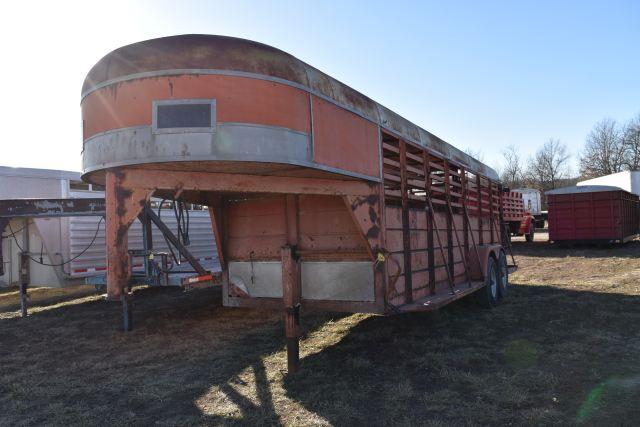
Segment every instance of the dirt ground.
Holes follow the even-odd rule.
[[[219,289],[205,289],[186,293],[168,289],[141,289],[135,295],[134,332],[120,333],[120,305],[106,302],[89,287],[58,290],[34,289],[29,317],[21,320],[16,290],[0,290],[0,425],[92,425],[155,424],[166,425],[299,424],[374,425],[406,424],[435,425],[511,425],[534,424],[639,425],[640,419],[640,241],[617,247],[560,249],[546,243],[540,234],[535,243],[513,242],[519,269],[511,278],[512,286],[506,302],[492,310],[481,309],[470,299],[462,300],[437,312],[388,317],[368,315],[304,314],[303,321],[308,333],[301,344],[303,372],[286,377],[282,314],[276,312],[221,308]]]

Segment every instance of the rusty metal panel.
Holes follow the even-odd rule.
[[[405,282],[404,275],[399,275],[395,281],[395,282],[390,280],[387,299],[388,303],[389,303],[395,306],[399,306],[405,303],[405,293],[406,287]],[[402,259],[399,260],[400,265],[402,265]]]
[[[83,139],[111,130],[138,126],[150,126],[152,121],[152,109],[154,101],[176,99],[215,99],[217,104],[216,119],[220,122],[261,124],[295,130],[310,134],[310,117],[308,105],[308,96],[304,91],[290,86],[242,77],[212,75],[188,76],[158,77],[125,82],[114,88],[109,87],[93,92],[84,99],[82,105],[82,113],[84,125]]]
[[[396,113],[381,105],[378,105],[378,114],[380,118],[380,125],[386,129],[407,138],[413,142],[420,142],[420,136],[419,127],[402,117]]]
[[[281,247],[286,244],[285,196],[273,196],[263,198],[244,200],[231,200],[227,203],[224,214],[227,219],[226,249],[229,260],[248,260],[253,259],[258,260],[279,259]]]
[[[343,84],[333,78],[308,65],[307,72],[309,83],[309,88],[315,93],[320,94],[335,101],[340,105],[357,114],[360,114],[377,123],[378,121],[378,111],[377,104],[372,100],[356,91],[350,87]]]
[[[311,251],[359,251],[364,251],[365,249],[356,227],[345,205],[340,197],[334,196],[301,195],[299,201],[299,219],[300,249]]]
[[[371,176],[380,176],[379,165],[378,138],[378,129],[374,124],[332,104],[316,97],[312,97],[313,111],[313,122],[314,160],[318,163]]]
[[[397,252],[403,250],[403,235],[401,229],[387,229],[386,244],[386,249],[390,252]]]
[[[387,229],[402,229],[402,212],[399,206],[392,205],[388,205],[385,210],[385,215],[386,225]]]

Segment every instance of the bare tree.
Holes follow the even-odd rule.
[[[524,170],[521,158],[515,146],[511,145],[502,151],[504,162],[501,175],[501,179],[506,186],[510,188],[516,188],[522,186],[524,175]]]
[[[631,170],[640,170],[640,113],[638,116],[626,123],[623,132],[623,143],[626,154],[625,164]]]
[[[626,158],[626,149],[623,141],[622,134],[616,122],[611,119],[604,119],[596,124],[588,136],[586,142],[583,152],[580,158],[580,172],[583,178],[590,178],[620,172],[625,168]]]
[[[466,154],[472,157],[481,162],[484,162],[484,154],[482,150],[476,150],[470,147],[467,147],[464,151]]]
[[[533,157],[529,159],[526,173],[527,179],[534,186],[541,190],[545,190],[554,189],[563,180],[569,177],[569,168],[568,161],[570,157],[566,145],[561,143],[559,140],[549,139],[536,153]]]

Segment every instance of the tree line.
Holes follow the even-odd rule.
[[[505,186],[510,188],[529,187],[544,191],[565,186],[575,185],[577,181],[628,170],[640,170],[640,115],[621,125],[614,120],[608,118],[596,123],[587,137],[583,148],[579,155],[579,175],[575,176],[571,171],[570,162],[571,155],[566,145],[557,139],[550,139],[532,156],[525,161],[516,147],[512,145],[503,150],[504,163],[501,173],[501,178]]]
[[[640,115],[620,126],[614,119],[604,119],[596,124],[587,138],[585,147],[580,157],[580,174],[586,179],[611,174],[628,170],[640,170]]]

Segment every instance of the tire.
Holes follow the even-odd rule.
[[[499,292],[498,290],[499,286],[499,275],[497,263],[494,258],[490,256],[487,262],[487,273],[485,279],[485,285],[475,293],[476,295],[477,301],[482,307],[491,308],[497,305]]]
[[[507,257],[504,251],[501,251],[498,262],[499,283],[498,290],[498,299],[502,299],[506,297],[508,293],[509,283],[508,272],[508,268]]]
[[[526,242],[534,242],[535,228],[532,226],[529,232],[529,233],[526,234],[525,237]]]

